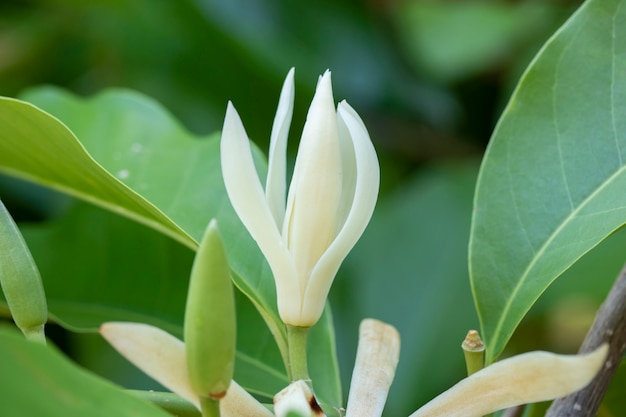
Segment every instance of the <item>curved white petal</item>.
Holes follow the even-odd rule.
[[[350,210],[342,227],[336,238],[315,266],[312,272],[306,289],[302,314],[303,320],[315,323],[322,313],[330,287],[340,265],[361,236],[371,218],[377,200],[380,178],[380,170],[375,150],[363,123],[357,113],[344,101],[339,104],[338,109],[339,123],[344,125],[352,140],[355,155],[356,167],[354,196]]]
[[[165,387],[193,404],[199,409],[199,399],[191,388],[188,380],[185,348],[184,343],[168,333],[158,328],[149,325],[136,323],[109,322],[101,325],[99,330],[101,335],[123,356],[142,371]]]
[[[495,363],[466,378],[413,413],[410,417],[480,417],[501,409],[523,404],[550,400],[567,395],[581,389],[591,381],[600,369],[606,358],[609,346],[604,345],[591,353],[584,355],[558,355],[546,352],[533,352],[517,356]]]
[[[110,322],[101,325],[100,330],[101,335],[123,356],[146,374],[168,389],[190,402],[200,409],[199,400],[192,390],[188,381],[186,355],[184,343],[168,333],[158,328],[149,325],[138,323]],[[226,395],[220,402],[220,409],[223,417],[239,417],[243,416],[268,417],[274,415],[234,381],[232,381]]]
[[[287,75],[282,88],[270,138],[269,161],[265,192],[267,201],[275,221],[278,228],[282,227],[285,210],[286,186],[286,151],[289,129],[292,118],[294,101],[294,68],[292,68]]]
[[[301,286],[300,298],[304,297],[304,290],[308,282],[311,271],[338,233],[339,227],[337,219],[342,192],[341,188],[342,168],[337,118],[333,99],[330,72],[326,72],[320,80],[308,113],[299,148],[289,192],[283,234],[296,265],[297,277]],[[289,317],[289,324],[301,326],[301,322],[293,322]]]
[[[222,173],[227,193],[232,205],[242,222],[258,245],[269,264],[275,278],[277,287],[282,286],[284,291],[299,293],[298,287],[284,277],[294,277],[293,262],[273,217],[263,191],[254,163],[248,138],[242,123],[234,107],[229,102],[225,118],[221,141],[221,157]]]
[[[231,381],[230,387],[228,389],[226,396],[220,400],[220,409],[222,417],[273,417],[274,415],[264,406],[260,403],[239,385],[235,381]]]

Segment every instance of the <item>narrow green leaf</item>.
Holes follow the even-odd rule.
[[[330,306],[327,304],[323,314],[317,324],[311,328],[309,333],[308,366],[310,376],[312,381],[315,394],[319,402],[328,410],[340,408],[344,406],[339,366],[336,349],[336,345],[335,334],[333,324],[333,318]]]
[[[488,362],[492,362],[501,352],[520,320],[550,283],[581,257],[626,222],[626,94],[626,0],[590,0],[584,4],[541,50],[524,75],[496,128],[482,165],[477,185],[470,243],[469,263],[472,287],[486,345]]]
[[[81,369],[62,356],[56,349],[29,342],[8,328],[0,327],[0,367],[2,374],[0,381],[0,400],[2,415],[26,417],[82,417],[86,416],[99,417],[167,417],[171,415],[154,406]]]

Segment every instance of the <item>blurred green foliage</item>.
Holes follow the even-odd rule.
[[[347,99],[365,121],[381,159],[382,195],[371,225],[343,267],[331,293],[344,387],[349,380],[355,352],[358,321],[369,316],[387,321],[399,328],[403,341],[400,365],[387,408],[388,415],[405,415],[462,377],[464,369],[460,344],[468,327],[478,327],[467,276],[467,247],[474,184],[478,162],[497,119],[517,79],[538,48],[581,1],[425,1],[421,0],[292,2],[287,0],[244,0],[222,1],[196,0],[17,0],[0,2],[0,95],[15,96],[28,87],[50,83],[89,96],[106,88],[122,86],[138,90],[163,103],[190,131],[204,135],[220,129],[228,99],[233,101],[245,122],[249,136],[265,150],[282,80],[290,67],[296,67],[296,102],[290,148],[293,153],[319,73],[331,68],[336,100]],[[620,266],[619,250],[625,237],[619,232],[596,250],[554,285],[529,314],[509,348],[510,352],[541,348],[573,351],[582,336],[577,329],[566,347],[558,344],[566,337],[549,338],[562,310],[570,299],[585,300],[591,313],[603,297]],[[73,204],[68,199],[17,181],[0,178],[0,194],[15,218],[26,222],[51,220]],[[85,365],[124,383],[125,363],[101,365],[107,353],[101,354],[94,336],[72,336],[65,347]],[[601,264],[604,272],[592,283],[585,278]],[[167,310],[183,311],[181,306],[165,306]]]

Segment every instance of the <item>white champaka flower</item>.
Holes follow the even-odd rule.
[[[264,191],[255,167],[248,138],[241,120],[232,103],[228,104],[221,140],[221,162],[224,181],[229,198],[238,216],[256,242],[269,264],[275,280],[279,313],[285,324],[308,328],[317,322],[322,313],[329,290],[340,265],[362,234],[372,215],[379,190],[379,166],[376,154],[368,133],[360,117],[345,101],[340,102],[335,111],[330,72],[325,72],[320,78],[305,122],[288,194],[286,183],[286,144],[293,111],[294,91],[294,69],[287,76],[282,89],[270,139],[268,174]]]

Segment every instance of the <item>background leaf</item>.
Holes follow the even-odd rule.
[[[556,11],[555,5],[548,2],[529,2],[513,3],[492,1],[438,2],[432,1],[407,1],[397,3],[395,12],[402,43],[415,68],[423,68],[431,77],[441,80],[452,81],[465,78],[511,58],[515,54],[525,53],[522,47],[527,43],[536,39],[538,34],[542,37],[547,36],[546,29],[550,27]]]
[[[473,310],[466,264],[473,190],[478,164],[474,162],[461,165],[444,164],[433,166],[416,176],[404,186],[397,189],[384,201],[379,203],[371,223],[342,268],[331,295],[337,320],[337,335],[340,356],[348,366],[342,374],[349,380],[356,350],[357,334],[356,329],[360,321],[369,317],[384,321],[396,327],[401,335],[400,361],[385,409],[385,415],[398,416],[409,414],[465,376],[465,365],[460,345],[469,329],[476,328],[478,321]]]
[[[500,353],[522,317],[551,282],[588,251],[626,222],[626,173],[623,157],[626,153],[626,120],[622,115],[626,106],[626,2],[617,0],[591,0],[581,7],[544,47],[523,77],[497,127],[482,165],[477,187],[470,245],[470,269],[473,291],[488,350],[488,360],[493,361]]]
[[[0,392],[2,392],[2,414],[8,416],[38,417],[42,416],[57,417],[83,417],[87,415],[97,417],[121,416],[119,417],[167,417],[171,415],[154,406],[127,393],[107,382],[79,368],[64,357],[53,348],[30,342],[4,326],[0,330],[0,368],[4,374],[0,381]]]

